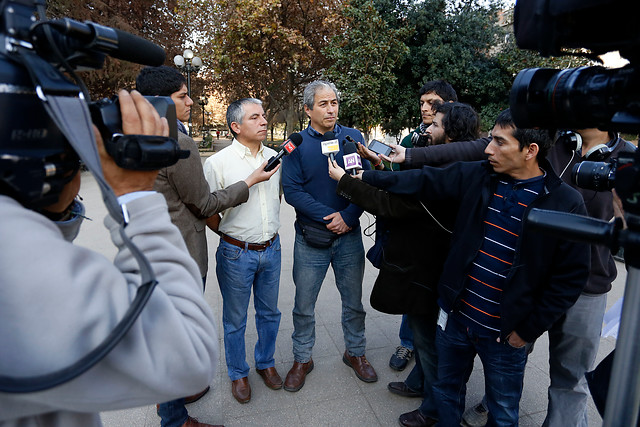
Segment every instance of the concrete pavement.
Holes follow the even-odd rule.
[[[251,303],[246,334],[248,362],[252,369],[248,377],[252,388],[252,400],[246,404],[239,404],[232,397],[224,359],[221,318],[222,302],[215,277],[215,252],[218,242],[218,236],[207,230],[209,245],[209,275],[205,296],[217,316],[221,355],[217,374],[211,386],[211,391],[199,401],[187,406],[190,414],[203,422],[233,426],[398,426],[397,419],[400,414],[416,409],[421,399],[399,397],[388,392],[387,383],[404,380],[413,365],[413,360],[404,372],[396,372],[389,368],[388,361],[399,342],[398,333],[401,317],[381,313],[371,308],[368,299],[378,271],[367,262],[363,287],[363,303],[367,312],[366,325],[367,357],[378,373],[379,381],[375,383],[365,383],[357,379],[353,371],[342,362],[342,354],[345,349],[340,320],[341,312],[340,299],[332,272],[328,273],[319,296],[316,312],[316,342],[313,354],[315,369],[308,376],[304,387],[296,393],[268,390],[253,368],[253,347],[257,338]],[[292,278],[292,263],[295,211],[283,201],[281,212],[282,269],[280,286],[279,305],[282,315],[276,350],[276,367],[283,379],[293,362],[291,347],[292,311],[295,290]],[[520,415],[520,424],[524,426],[540,426],[546,414],[548,378],[548,341],[545,333],[538,341],[527,365]],[[106,212],[94,179],[84,172],[81,191],[90,221],[86,221],[76,242],[100,252],[111,258],[116,252],[101,222]],[[127,410],[101,413],[104,426],[160,426],[160,420],[153,405]],[[475,404],[483,394],[482,365],[477,361],[468,385],[467,406]],[[608,307],[622,296],[626,277],[623,266],[618,264],[620,275],[608,297]],[[606,338],[601,341],[598,361],[608,354],[616,344],[612,338]],[[591,401],[589,407],[589,425],[600,425],[602,421]],[[375,221],[372,216],[365,214],[361,219],[362,230]],[[370,248],[374,239],[364,236],[365,247]]]

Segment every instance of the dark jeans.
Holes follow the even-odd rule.
[[[526,347],[515,348],[506,343],[497,342],[495,337],[482,337],[462,324],[454,314],[449,316],[445,332],[438,325],[436,333],[436,343],[438,355],[438,378],[433,392],[438,400],[439,425],[445,427],[460,425],[465,403],[466,384],[472,371],[475,355],[478,354],[482,362],[485,380],[485,390],[489,415],[487,426],[517,426],[519,418],[519,403],[521,395],[527,354]]]
[[[410,350],[414,350],[413,339],[413,334],[411,328],[409,324],[408,315],[402,315],[402,319],[399,331],[400,345]]]
[[[432,312],[424,315],[408,315],[409,324],[413,333],[415,357],[415,363],[414,367],[405,381],[405,384],[414,391],[421,392],[423,396],[423,400],[419,408],[422,414],[428,417],[438,419],[436,400],[433,394],[433,386],[437,378],[438,357],[435,342],[436,338],[437,304],[434,303]]]
[[[184,398],[180,398],[175,400],[160,404],[158,410],[158,414],[161,418],[161,427],[180,427],[187,421],[188,415],[184,402]]]

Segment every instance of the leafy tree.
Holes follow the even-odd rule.
[[[212,19],[198,39],[205,53],[203,57],[210,65],[211,78],[228,100],[251,96],[263,99],[270,123],[279,112],[285,113],[288,133],[292,131],[299,118],[299,98],[305,85],[319,77],[324,69],[329,65],[322,51],[332,36],[343,31],[344,25],[340,21],[336,12],[340,4],[340,0],[317,0],[309,1],[287,0],[218,0],[214,2],[201,1],[190,6],[191,13],[198,13],[197,4],[208,9],[202,13]]]
[[[383,128],[392,134],[399,134],[402,129],[415,126],[419,122],[418,97],[418,90],[426,81],[440,79],[448,80],[457,91],[461,101],[469,103],[482,113],[484,109],[493,109],[498,100],[506,100],[510,83],[509,78],[491,53],[491,48],[498,43],[500,30],[495,24],[497,20],[497,5],[487,5],[476,0],[460,2],[449,2],[445,0],[426,0],[422,2],[407,2],[406,7],[406,18],[402,21],[393,20],[394,25],[411,27],[413,31],[405,42],[411,51],[406,62],[395,70],[397,78],[395,92],[396,96],[383,100],[385,109],[388,113],[382,123]],[[382,4],[391,0],[376,0]]]
[[[184,40],[184,28],[180,23],[175,14],[177,0],[99,0],[95,1],[85,0],[48,0],[47,5],[49,18],[56,18],[67,17],[81,21],[87,20],[118,29],[143,37],[159,45],[168,51],[174,50],[175,40]],[[80,74],[94,98],[112,96],[119,88],[132,88],[141,66],[136,64],[107,57],[103,69]],[[172,57],[168,57],[166,62],[168,65]]]
[[[394,29],[380,16],[371,0],[355,0],[344,7],[342,14],[348,26],[347,34],[334,36],[324,52],[333,63],[324,74],[335,83],[341,92],[341,106],[340,113],[341,119],[349,124],[360,126],[368,140],[369,131],[383,119],[384,112],[379,102],[379,98],[391,96],[396,77],[392,72],[393,67],[401,62],[409,50],[403,42],[408,34],[409,29]]]

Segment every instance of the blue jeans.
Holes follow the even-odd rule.
[[[188,420],[188,413],[185,407],[184,398],[180,398],[175,400],[160,404],[158,410],[158,414],[161,418],[161,427],[180,427]]]
[[[465,404],[466,384],[472,371],[475,354],[479,355],[483,365],[485,381],[485,391],[489,413],[488,426],[517,426],[519,419],[519,403],[522,391],[524,372],[527,356],[526,347],[515,348],[506,343],[496,341],[495,337],[482,337],[456,319],[457,314],[451,314],[448,320],[445,332],[438,326],[436,330],[436,343],[438,355],[438,378],[433,392],[438,400],[439,424],[444,427],[459,426]]]
[[[318,295],[329,265],[333,268],[336,284],[342,300],[342,325],[346,349],[351,356],[362,356],[365,352],[365,313],[362,303],[362,283],[364,272],[364,249],[359,227],[335,240],[328,249],[319,249],[307,245],[302,235],[296,233],[294,250],[293,278],[296,289],[293,317],[294,331],[292,335],[294,357],[297,362],[306,363],[311,359],[312,351],[315,341],[315,306]]]
[[[564,317],[554,324],[548,332],[549,336],[550,386],[548,390],[549,401],[547,415],[543,426],[548,427],[572,426],[581,427],[586,427],[588,423],[587,414],[587,404],[589,393],[584,373],[591,369],[596,357],[600,340],[603,318],[606,306],[606,294],[595,295],[589,294],[581,294],[577,301],[566,313]]]
[[[408,316],[409,315],[403,314],[401,323],[399,331],[400,345],[411,350],[414,350],[413,335],[412,330],[409,323]]]
[[[216,272],[223,301],[223,320],[225,355],[229,378],[233,381],[248,376],[249,366],[246,361],[245,336],[247,314],[252,288],[254,300],[256,326],[258,338],[254,351],[255,365],[256,369],[264,369],[275,366],[274,356],[277,334],[280,322],[281,314],[277,307],[281,264],[281,252],[280,239],[278,236],[271,245],[263,251],[258,251],[243,249],[221,240],[216,253]]]

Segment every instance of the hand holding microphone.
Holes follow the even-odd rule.
[[[268,162],[264,169],[265,172],[268,172],[275,168],[280,162],[280,159],[284,156],[291,153],[293,151],[303,142],[302,136],[298,133],[294,133],[289,136],[289,138],[281,145],[279,153],[275,156],[271,157]]]
[[[329,157],[328,161],[329,169],[329,177],[336,181],[339,181],[346,172],[343,168],[339,166],[335,160],[333,162]]]

